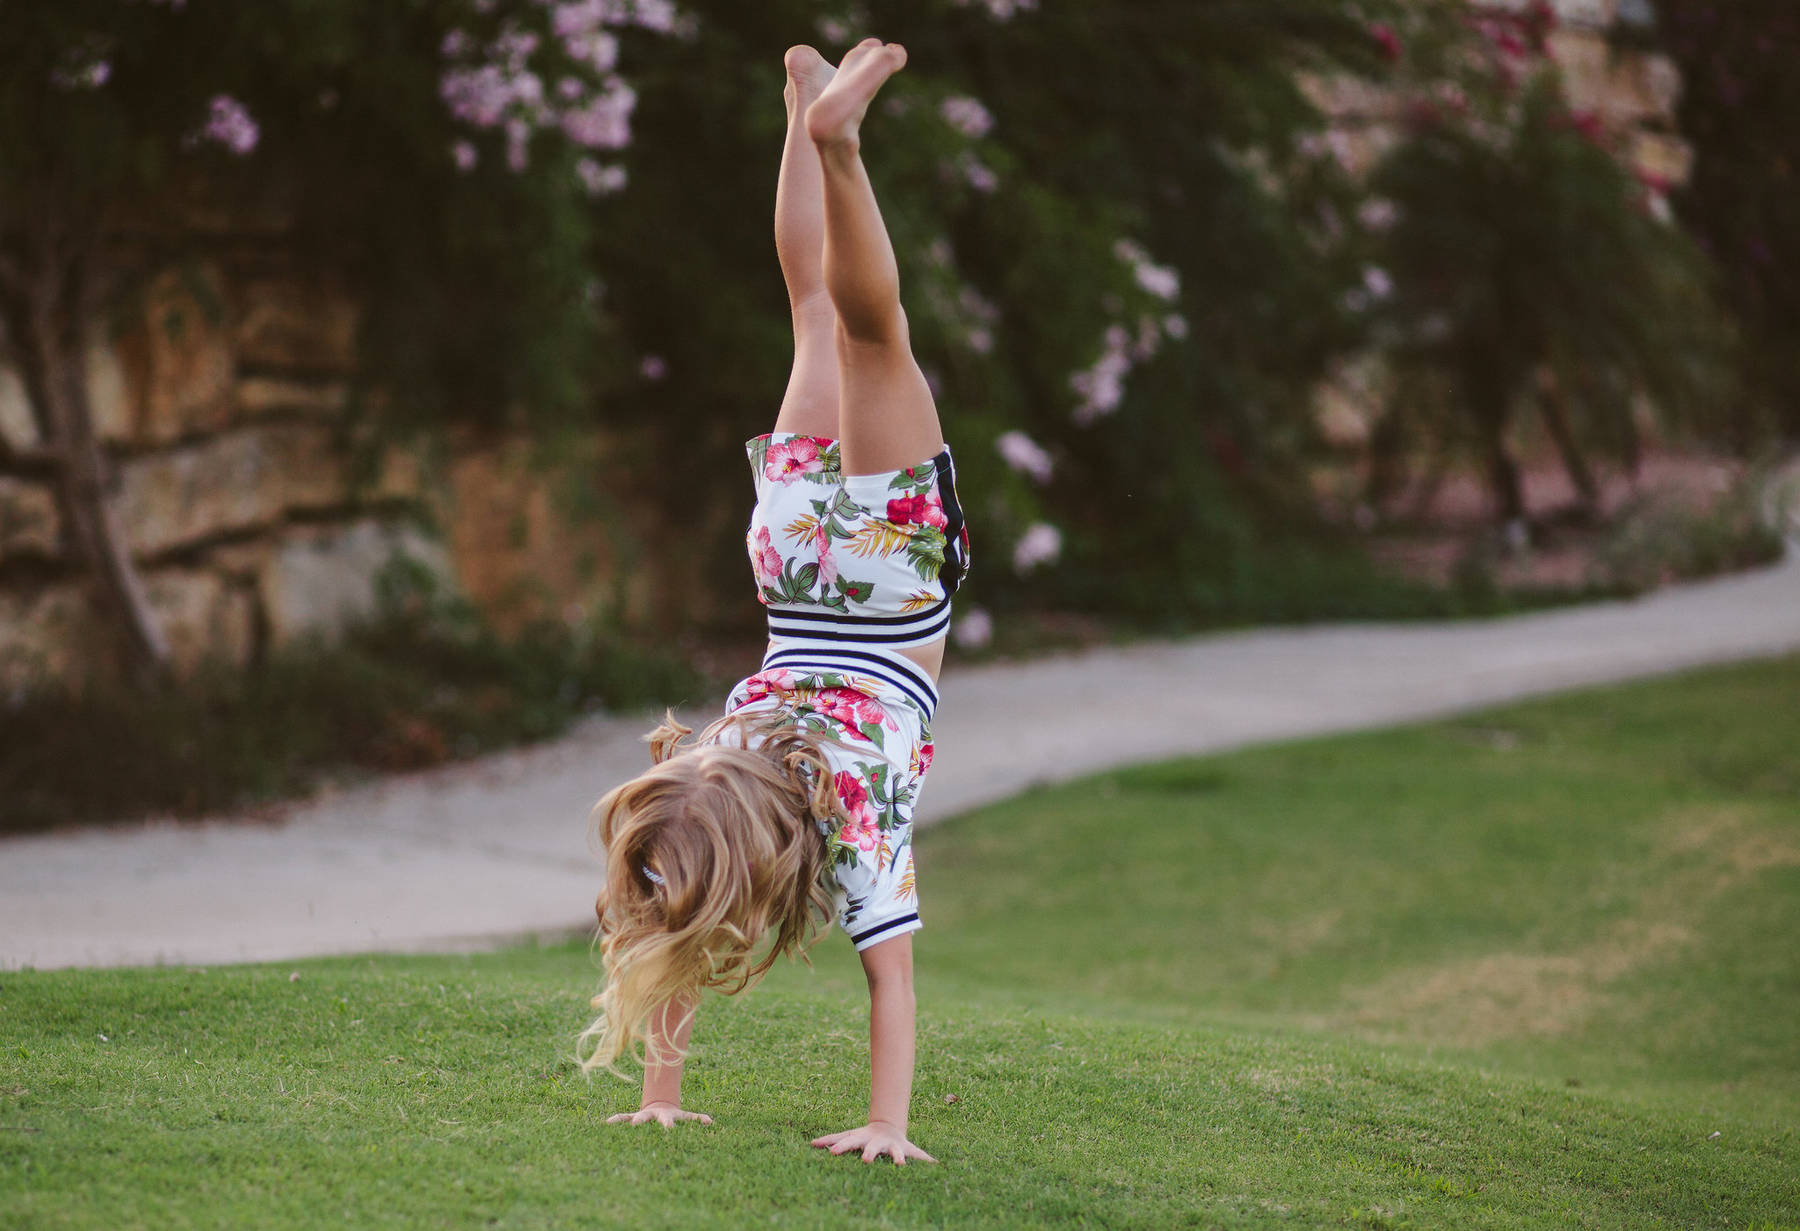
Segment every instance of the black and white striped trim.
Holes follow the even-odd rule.
[[[835,645],[805,645],[783,644],[772,648],[765,656],[762,666],[765,670],[777,667],[800,671],[821,671],[874,677],[900,691],[922,711],[928,721],[933,717],[939,698],[936,686],[923,669],[903,656],[881,648],[865,649]]]
[[[888,920],[852,935],[851,939],[854,946],[859,950],[897,930],[909,932],[918,929],[920,923],[918,914],[913,912]]]
[[[815,606],[803,607],[770,607],[767,612],[771,639],[854,643],[901,647],[911,647],[929,644],[944,636],[950,625],[951,603],[947,597],[927,610],[907,615],[882,617],[845,615]]]

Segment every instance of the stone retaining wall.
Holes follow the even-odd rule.
[[[566,466],[539,466],[522,440],[453,440],[434,462],[393,449],[370,475],[352,454],[357,434],[348,382],[356,359],[358,311],[347,295],[286,272],[235,268],[224,259],[159,274],[148,284],[124,326],[94,340],[86,357],[93,414],[115,470],[114,505],[179,670],[188,674],[208,659],[239,667],[312,634],[328,640],[377,609],[380,577],[397,560],[410,560],[440,585],[462,592],[505,628],[545,616],[575,620],[605,613],[645,615],[653,606],[655,585],[648,577],[621,588],[615,573],[622,539],[655,535],[652,515],[629,508],[607,525],[565,516],[552,495],[561,481],[580,481]],[[88,586],[66,553],[53,489],[42,481],[0,475],[0,698],[45,678],[77,683],[115,676],[114,642],[94,610]],[[41,443],[19,374],[0,364],[0,437],[23,451]]]

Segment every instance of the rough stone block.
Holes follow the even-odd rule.
[[[21,591],[0,590],[0,691],[8,693],[53,681],[74,685],[114,669],[107,639],[93,613],[84,588],[70,583]]]
[[[342,381],[310,381],[258,376],[241,378],[236,384],[236,403],[246,419],[285,413],[325,417],[336,416],[344,411],[348,400],[348,388]]]
[[[1618,14],[1619,0],[1552,0],[1552,6],[1560,23],[1575,26],[1584,26],[1595,29],[1605,29],[1613,24]]]
[[[239,668],[248,662],[254,645],[252,597],[245,589],[229,585],[223,577],[202,568],[151,571],[144,579],[148,602],[168,641],[176,673],[190,674],[208,661]]]
[[[238,319],[234,338],[241,363],[279,369],[346,372],[355,365],[359,313],[355,302],[341,291],[288,279],[266,278],[244,283],[237,291]]]
[[[41,483],[0,477],[0,561],[27,555],[53,558],[60,554],[59,518],[54,495],[49,486]]]
[[[278,647],[310,634],[335,639],[353,624],[379,614],[380,578],[389,567],[408,562],[427,571],[439,587],[447,589],[453,584],[451,564],[446,548],[410,525],[367,519],[345,525],[292,531],[274,550],[259,580],[259,593],[272,644]]]
[[[1562,71],[1565,97],[1571,110],[1606,113],[1612,83],[1610,72],[1611,49],[1603,36],[1589,31],[1559,28],[1549,37],[1549,54]]]
[[[26,450],[39,447],[42,440],[22,381],[17,371],[0,363],[0,440],[13,449]]]
[[[1692,146],[1681,138],[1659,133],[1639,131],[1632,134],[1629,160],[1629,164],[1642,174],[1676,187],[1687,183],[1692,173],[1695,154]]]
[[[1622,125],[1648,121],[1670,123],[1674,121],[1682,87],[1681,71],[1671,58],[1663,55],[1631,53],[1619,57],[1610,74],[1604,110],[1609,121]]]
[[[282,423],[243,428],[187,446],[128,460],[121,467],[118,511],[137,556],[152,556],[217,536],[274,524],[289,510],[326,509],[340,505],[346,498],[342,458],[333,447],[330,429],[320,425]]]
[[[138,441],[163,442],[222,427],[231,420],[235,361],[224,315],[226,310],[222,281],[215,269],[168,271],[154,278],[145,292],[142,319],[116,341],[130,394],[128,405],[129,423],[122,434]]]
[[[1325,74],[1302,72],[1296,74],[1296,82],[1304,96],[1328,119],[1371,119],[1390,118],[1397,114],[1398,103],[1396,95],[1367,79],[1348,74]]]
[[[1602,29],[1611,26],[1617,18],[1621,0],[1551,0],[1553,11],[1560,24]],[[1475,7],[1504,13],[1522,13],[1529,9],[1536,0],[1475,0]]]

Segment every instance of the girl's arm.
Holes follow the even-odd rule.
[[[646,1052],[646,1065],[639,1111],[632,1113],[621,1113],[609,1117],[608,1122],[638,1124],[654,1122],[667,1127],[680,1120],[692,1120],[711,1125],[711,1116],[682,1110],[680,1106],[684,1055],[693,1026],[698,1004],[697,998],[670,1000],[650,1018]]]
[[[871,1092],[867,1125],[814,1139],[813,1146],[828,1148],[836,1155],[859,1149],[865,1163],[886,1155],[902,1166],[910,1158],[937,1161],[907,1139],[908,1114],[914,1067],[915,1007],[912,973],[912,939],[910,933],[871,947],[860,954],[870,989]]]

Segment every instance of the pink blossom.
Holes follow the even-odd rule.
[[[639,375],[647,381],[654,382],[662,380],[667,375],[667,363],[661,356],[653,354],[646,354],[639,363]]]
[[[630,116],[636,101],[635,91],[622,81],[614,79],[606,92],[593,98],[583,106],[563,112],[561,119],[562,130],[573,142],[593,149],[621,149],[630,143]]]
[[[918,773],[922,775],[929,771],[934,759],[934,744],[928,742],[921,745],[915,758]]]
[[[592,158],[584,156],[575,163],[575,170],[588,196],[599,196],[623,190],[627,182],[627,173],[623,167],[615,164],[603,165]]]
[[[958,161],[958,168],[965,182],[976,191],[983,194],[990,194],[996,191],[999,185],[998,176],[970,152],[966,152]]]
[[[1390,61],[1397,61],[1402,55],[1403,45],[1399,37],[1392,27],[1384,23],[1374,23],[1369,28],[1369,33],[1380,49],[1383,56]]]
[[[952,629],[952,638],[960,648],[972,650],[983,648],[991,642],[993,635],[993,622],[990,614],[983,608],[972,608],[957,618]]]
[[[564,50],[571,60],[588,66],[598,73],[610,73],[617,65],[619,47],[617,37],[605,31],[599,31],[591,34],[575,35],[563,39]]]
[[[228,95],[220,94],[211,99],[207,121],[199,135],[203,139],[222,145],[235,155],[244,156],[251,152],[259,141],[260,129],[243,104]]]
[[[1189,323],[1184,315],[1178,313],[1166,315],[1163,319],[1162,326],[1164,334],[1171,339],[1178,340],[1185,339],[1189,332]]]
[[[1014,547],[1013,562],[1016,571],[1022,574],[1045,564],[1053,563],[1060,555],[1062,540],[1060,532],[1048,523],[1039,522],[1029,526]]]
[[[1166,301],[1178,299],[1180,287],[1179,275],[1172,267],[1161,266],[1146,262],[1137,266],[1134,271],[1135,279],[1140,287],[1151,294]]]
[[[993,116],[981,102],[969,96],[953,96],[943,100],[940,105],[940,113],[947,124],[967,138],[979,139],[987,135],[994,126]]]
[[[451,148],[452,157],[457,168],[460,172],[467,173],[473,170],[478,161],[478,152],[473,143],[465,139],[456,141]]]
[[[771,445],[765,455],[764,466],[765,477],[773,481],[785,483],[794,481],[800,475],[822,473],[824,466],[817,437],[795,436],[785,441]]]
[[[1000,22],[1008,21],[1017,13],[1035,11],[1039,0],[953,0],[958,7],[969,7],[978,3],[985,9],[993,20]]]
[[[996,448],[1008,466],[1014,470],[1027,475],[1040,484],[1048,482],[1052,476],[1053,464],[1051,457],[1045,450],[1022,431],[1012,430],[1001,435],[995,442]]]
[[[677,10],[671,0],[633,0],[633,7],[635,23],[642,28],[661,33],[674,33],[677,27]]]
[[[1389,199],[1372,197],[1366,200],[1358,207],[1357,216],[1362,226],[1370,231],[1379,233],[1389,230],[1399,219],[1400,211],[1396,203]]]

